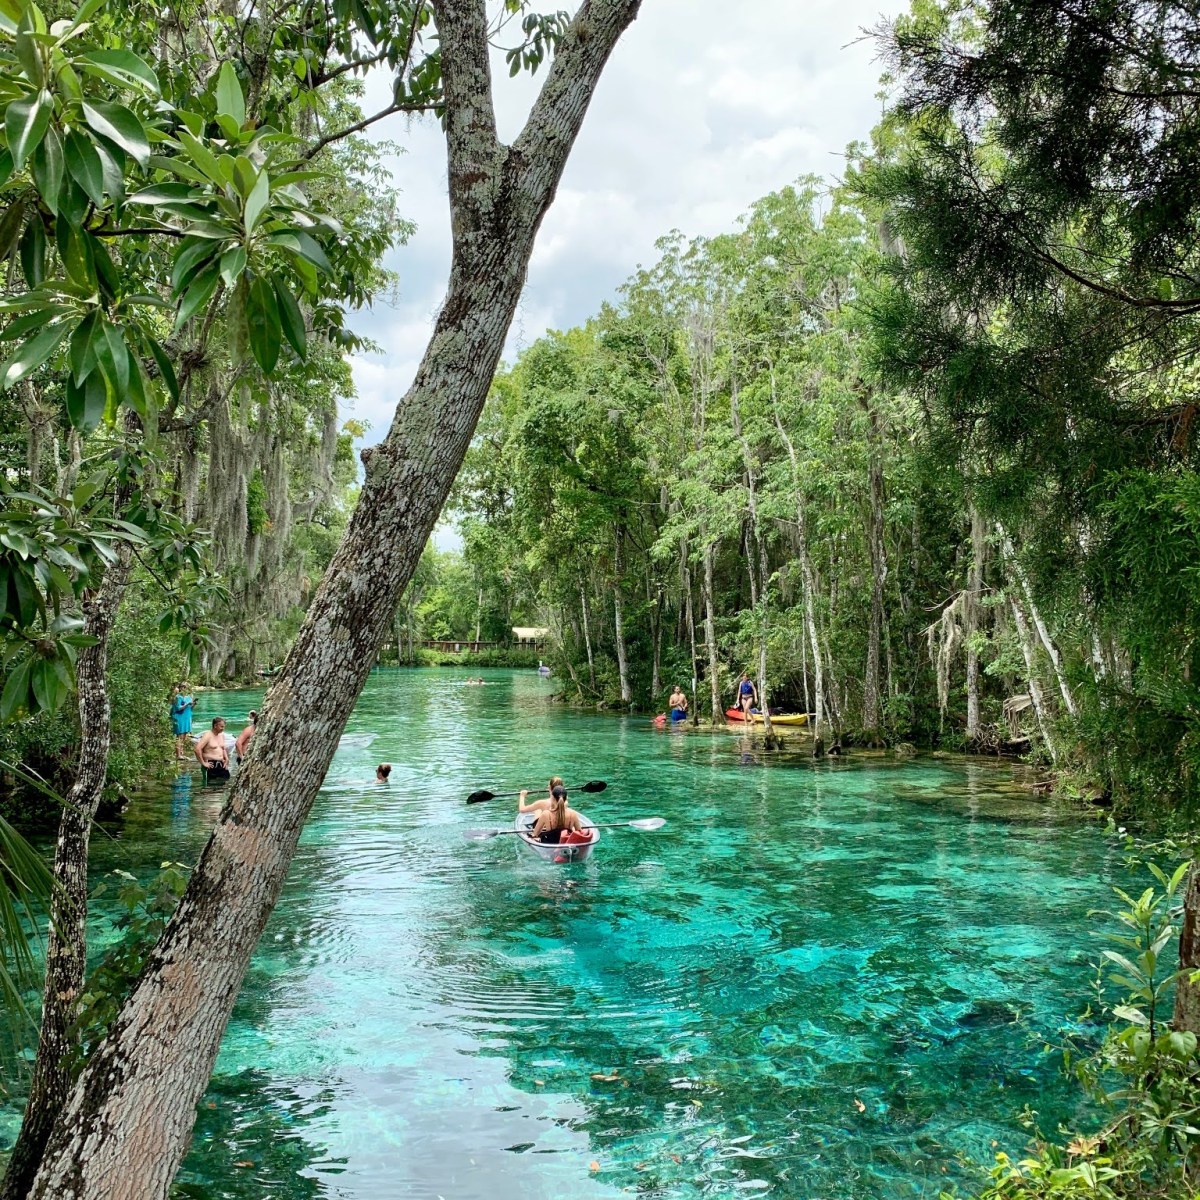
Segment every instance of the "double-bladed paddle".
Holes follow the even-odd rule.
[[[485,790],[480,790],[470,794],[465,801],[469,804],[474,804],[489,801],[496,798],[514,797],[520,795],[519,791],[498,794]],[[566,788],[568,793],[574,792],[595,793],[604,791],[608,785],[605,781],[592,780],[579,787]],[[534,789],[524,789],[529,792]]]
[[[658,830],[666,824],[665,818],[653,817],[622,822],[584,827],[584,833],[589,829],[631,828],[641,831]],[[486,840],[499,836],[521,833],[528,833],[530,830],[504,829],[496,830],[475,829],[464,831],[463,835],[466,840]]]

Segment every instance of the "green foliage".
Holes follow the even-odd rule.
[[[1200,1062],[1195,1033],[1171,1029],[1165,1008],[1180,973],[1167,964],[1179,931],[1179,897],[1190,863],[1185,861],[1169,876],[1155,864],[1148,864],[1157,884],[1137,896],[1114,888],[1124,907],[1107,915],[1123,928],[1105,939],[1116,948],[1103,951],[1102,986],[1118,989],[1119,1000],[1107,1007],[1112,1026],[1099,1051],[1072,1063],[1080,1080],[1105,1115],[1105,1124],[1093,1133],[1070,1133],[1063,1143],[1039,1137],[1031,1152],[1018,1162],[1001,1153],[980,1200],[1070,1200],[1093,1196],[1109,1200],[1162,1200],[1194,1194],[1200,1161]]]
[[[187,883],[189,868],[180,863],[164,862],[159,872],[144,884],[123,869],[109,873],[92,892],[92,899],[116,904],[117,914],[114,921],[115,938],[88,976],[73,1030],[76,1037],[76,1053],[72,1068],[77,1072],[104,1036],[141,972],[148,955],[175,909]]]

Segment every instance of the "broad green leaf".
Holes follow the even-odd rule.
[[[101,369],[118,398],[123,398],[129,385],[128,356],[123,331],[118,327],[106,321],[102,321],[95,345],[95,352]]]
[[[44,609],[40,594],[32,577],[22,569],[13,570],[10,564],[10,579],[11,593],[16,603],[15,611],[20,624],[29,627]]]
[[[17,341],[23,339],[33,330],[45,326],[49,321],[73,311],[68,306],[46,302],[33,311],[18,318],[6,326],[0,336],[3,341]]]
[[[196,276],[183,296],[175,323],[175,329],[181,328],[212,295],[219,280],[219,273],[215,264],[211,264]]]
[[[52,95],[44,89],[34,96],[12,101],[5,110],[5,127],[8,149],[12,156],[15,169],[20,169],[40,142],[48,127],[53,107]]]
[[[101,334],[100,329],[101,319],[98,312],[93,309],[76,327],[72,334],[69,349],[71,376],[76,386],[80,386],[97,365],[96,344]]]
[[[0,186],[7,182],[13,172],[13,165],[12,156],[6,148],[0,150]]]
[[[0,697],[0,719],[7,721],[12,719],[20,710],[28,708],[30,672],[33,659],[26,657],[11,671],[5,685],[3,693]]]
[[[32,36],[32,24],[28,9],[18,28],[13,47],[16,56],[27,77],[34,87],[39,89],[44,86],[46,78],[45,66],[35,40]]]
[[[31,674],[32,690],[39,709],[46,712],[52,712],[58,707],[59,687],[52,660],[39,657],[34,660],[34,664]]]
[[[56,129],[51,126],[33,153],[30,161],[33,180],[44,203],[52,214],[57,214],[64,169],[64,155],[62,143]]]
[[[321,270],[330,274],[332,268],[323,248],[307,231],[293,229],[274,234],[268,239],[271,243],[294,250]]]
[[[127,158],[124,152],[113,145],[98,141],[95,145],[95,149],[101,161],[104,190],[113,200],[119,203],[124,202],[125,192],[125,177]]]
[[[49,326],[21,346],[0,368],[0,388],[10,388],[35,370],[50,358],[70,329],[70,322],[60,321]]]
[[[142,189],[129,196],[128,203],[151,206],[158,206],[163,204],[204,198],[204,193],[188,184],[169,182]]]
[[[5,261],[10,257],[20,235],[25,215],[25,204],[21,201],[17,201],[6,208],[0,216],[0,261]]]
[[[233,161],[233,181],[239,194],[244,200],[249,197],[258,179],[260,174],[248,158],[244,156],[237,156]]]
[[[81,69],[100,76],[123,86],[131,86],[156,96],[159,91],[159,81],[154,71],[138,55],[126,50],[101,50],[86,52],[77,60]]]
[[[247,254],[245,248],[241,246],[236,246],[225,252],[220,258],[220,269],[221,277],[227,286],[234,285],[245,269],[247,264]]]
[[[69,173],[95,205],[102,206],[104,199],[104,182],[103,167],[99,156],[92,142],[78,130],[73,130],[67,137],[65,152],[66,166]]]
[[[173,399],[178,400],[179,396],[179,386],[172,362],[159,342],[151,336],[147,336],[146,341],[152,355],[158,367],[159,373]]]
[[[145,130],[136,116],[128,109],[116,103],[95,101],[91,103],[84,101],[82,107],[86,122],[94,132],[112,142],[128,153],[142,166],[147,166],[150,155],[150,146]]]
[[[265,169],[259,175],[246,201],[245,216],[245,227],[248,234],[252,232],[262,214],[268,206],[270,195],[270,180]]]
[[[245,310],[249,343],[254,358],[262,370],[269,374],[276,365],[281,347],[281,326],[274,293],[267,280],[259,275],[251,282],[247,296]]]
[[[61,220],[56,222],[56,241],[62,262],[71,280],[86,288],[94,288],[97,283],[93,251],[93,240],[90,235],[77,226]]]
[[[244,96],[234,67],[229,61],[225,61],[218,74],[216,88],[217,114],[229,116],[239,128],[244,124],[246,116]]]
[[[82,386],[76,386],[72,378],[68,377],[65,388],[67,415],[71,425],[84,433],[91,432],[98,425],[104,414],[107,402],[107,390],[105,382],[99,371],[94,371],[87,377]]]
[[[298,304],[284,281],[276,274],[272,280],[283,334],[301,359],[305,359],[307,346],[307,332],[303,316]]]
[[[211,241],[199,239],[185,239],[176,255],[171,272],[171,283],[173,292],[178,295],[183,291],[196,273],[202,266],[213,258],[218,248],[212,245]]]
[[[32,220],[28,223],[20,240],[19,250],[22,272],[29,287],[35,288],[41,285],[45,273],[46,243],[45,230],[39,215],[35,212]]]
[[[226,180],[215,155],[195,136],[187,130],[181,130],[178,134],[179,143],[192,163],[212,182],[223,187]]]

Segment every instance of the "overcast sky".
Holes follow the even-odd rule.
[[[846,144],[867,137],[880,114],[875,50],[862,31],[908,6],[895,0],[646,0],[640,15],[618,43],[595,94],[554,203],[541,230],[505,355],[509,360],[548,329],[566,329],[590,317],[638,265],[653,262],[655,240],[675,228],[692,237],[728,231],[756,199],[809,172],[831,179],[840,175]],[[401,194],[400,211],[418,225],[414,236],[387,259],[400,278],[397,300],[351,316],[351,325],[380,343],[383,353],[358,356],[353,363],[358,395],[347,413],[370,422],[367,444],[384,437],[396,404],[411,383],[445,287],[450,257],[444,141],[436,121],[396,116],[373,127],[374,137],[399,143],[405,152],[388,161]],[[509,80],[502,63],[494,85],[501,138],[515,137],[544,74]],[[382,75],[368,79],[367,112],[384,108],[389,100],[389,80]]]

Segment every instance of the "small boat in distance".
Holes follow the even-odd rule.
[[[772,725],[789,726],[802,726],[808,723],[808,714],[771,713],[770,718]],[[737,708],[726,709],[725,716],[730,722],[744,722],[746,718],[742,711]],[[753,708],[750,714],[750,723],[762,724],[764,720],[762,713]]]
[[[590,855],[600,837],[600,832],[584,814],[579,813],[583,831],[590,834],[590,840],[566,843],[543,843],[528,835],[527,831],[532,828],[537,817],[534,813],[518,813],[513,827],[519,832],[516,841],[545,861],[557,864],[584,862]]]

